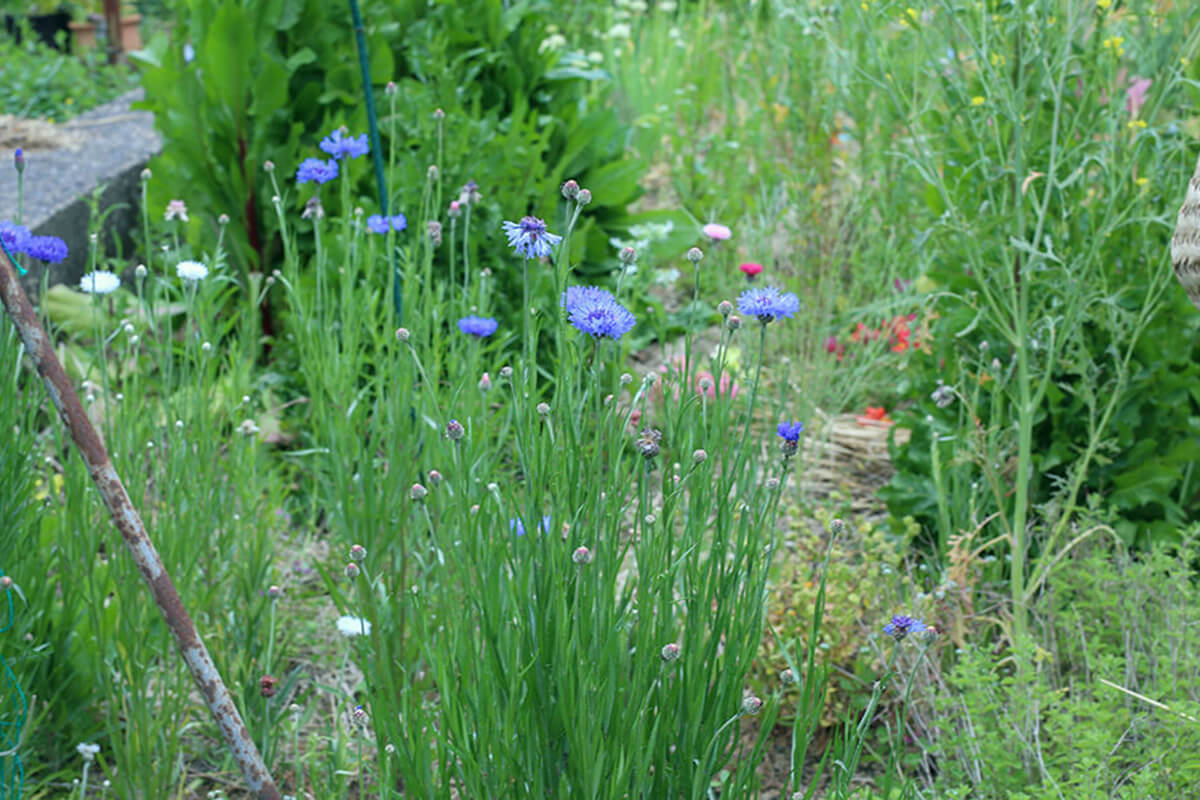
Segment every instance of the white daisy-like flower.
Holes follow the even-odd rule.
[[[91,294],[107,294],[116,290],[120,285],[120,278],[111,271],[98,270],[87,274],[81,279],[80,286],[81,291]]]
[[[202,280],[207,277],[209,270],[203,263],[188,260],[177,263],[177,273],[178,277],[186,281],[195,282]]]
[[[367,620],[358,617],[346,615],[339,617],[336,623],[339,632],[346,637],[351,637],[359,635],[369,635],[371,628],[371,623]]]

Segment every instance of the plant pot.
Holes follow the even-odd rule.
[[[78,54],[96,48],[98,41],[98,26],[90,21],[79,22],[71,21],[69,25],[72,37],[72,52]],[[139,14],[133,14],[120,18],[121,42],[123,52],[141,49],[140,24],[143,17]]]

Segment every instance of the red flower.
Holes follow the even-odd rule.
[[[763,266],[760,264],[751,262],[748,262],[740,264],[739,269],[749,278],[753,278],[763,271]]]

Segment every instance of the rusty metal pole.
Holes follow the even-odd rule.
[[[50,396],[87,466],[88,470],[150,591],[175,639],[178,648],[244,776],[250,789],[259,800],[281,800],[281,796],[205,646],[122,483],[111,462],[102,441],[86,414],[55,353],[53,346],[16,276],[16,265],[7,249],[1,245],[4,255],[0,260],[0,295]]]
[[[119,63],[123,50],[123,32],[120,20],[120,0],[104,0],[104,13],[107,29],[108,64],[113,65]]]

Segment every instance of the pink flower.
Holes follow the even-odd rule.
[[[703,234],[715,242],[729,239],[731,236],[731,231],[729,227],[715,223],[710,223],[702,227]]]
[[[1147,92],[1152,83],[1152,79],[1135,77],[1131,82],[1126,94],[1126,100],[1125,107],[1126,111],[1136,118],[1145,102]]]
[[[172,200],[168,203],[164,217],[166,221],[170,221],[174,219],[179,219],[184,222],[188,222],[189,220],[185,203],[181,200]]]
[[[740,264],[739,268],[747,277],[752,279],[763,271],[763,267],[761,264],[750,262]]]

